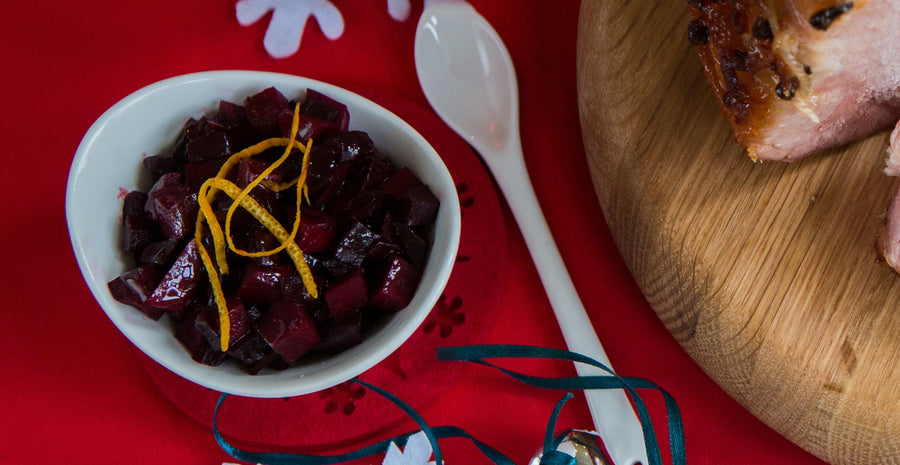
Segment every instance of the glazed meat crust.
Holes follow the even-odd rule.
[[[792,161],[817,151],[866,136],[892,125],[900,116],[900,0],[689,0],[692,19],[688,26],[687,38],[696,46],[707,78],[716,96],[720,109],[730,124],[737,140],[754,160]]]

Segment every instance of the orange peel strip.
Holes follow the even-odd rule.
[[[282,244],[286,244],[285,248],[287,253],[294,263],[300,275],[307,290],[314,299],[318,297],[316,286],[312,274],[300,248],[293,240],[289,240],[289,234],[284,228],[270,213],[251,197],[244,197],[240,202],[241,207],[245,209],[273,234]],[[219,189],[233,199],[237,199],[243,191],[232,182],[222,178],[210,178],[211,187]]]
[[[198,197],[198,202],[204,215],[203,216],[209,225],[214,240],[216,261],[222,274],[227,274],[229,269],[226,261],[225,236],[211,208],[204,209],[204,204],[208,206],[212,201],[218,190],[215,186],[203,184],[207,187],[201,187]],[[310,144],[305,145],[295,140],[288,138],[271,138],[258,143],[230,156],[223,164],[215,178],[223,179],[240,160],[250,158],[274,147],[288,147],[287,152],[294,148],[298,148],[308,152]],[[200,225],[200,217],[198,216],[197,230],[201,230]]]
[[[215,271],[214,265],[211,258],[199,237],[195,237],[195,241],[198,247],[200,257],[207,271],[208,276],[213,292],[219,315],[220,337],[220,347],[222,352],[227,351],[230,341],[230,319],[224,295],[219,278]]]
[[[293,144],[288,144],[280,158],[271,164],[259,175],[243,189],[239,197],[232,203],[227,212],[225,222],[225,235],[229,248],[237,254],[248,257],[261,257],[270,256],[280,252],[287,247],[287,242],[293,242],[299,230],[300,220],[300,210],[299,191],[305,180],[306,163],[312,143],[311,138],[302,150],[304,154],[300,176],[298,178],[298,200],[296,204],[296,213],[291,232],[287,240],[282,242],[280,246],[271,250],[251,253],[236,247],[231,236],[231,222],[234,213],[245,197],[289,157],[293,148]],[[289,140],[294,140],[299,130],[299,118],[300,102],[295,105]]]

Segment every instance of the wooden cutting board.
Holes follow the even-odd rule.
[[[752,162],[734,141],[706,83],[695,51],[685,38],[690,14],[685,0],[583,0],[578,33],[578,89],[584,140],[596,190],[611,232],[634,277],[662,321],[693,359],[723,388],[754,415],[797,444],[834,465],[900,464],[900,277],[877,261],[874,239],[897,185],[882,173],[888,132],[790,164]]]

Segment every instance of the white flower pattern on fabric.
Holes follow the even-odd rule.
[[[405,448],[402,452],[395,443],[391,443],[383,461],[381,465],[435,465],[435,461],[430,461],[433,452],[429,441],[424,432],[421,431],[408,438]]]
[[[258,21],[271,10],[273,13],[264,38],[264,47],[273,58],[286,58],[296,53],[299,49],[302,36],[307,21],[311,16],[315,18],[324,35],[331,40],[339,38],[344,32],[344,20],[338,8],[329,0],[239,0],[235,5],[237,21],[243,26],[248,26]],[[411,7],[410,0],[387,0],[387,12],[395,21],[404,21],[409,18]]]

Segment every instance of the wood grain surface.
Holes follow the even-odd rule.
[[[634,277],[662,321],[690,355],[722,388],[760,419],[803,448],[834,465],[900,464],[900,277],[878,262],[873,243],[897,184],[882,173],[888,134],[884,133],[789,164],[752,162],[734,141],[706,83],[695,51],[685,38],[688,3],[676,0],[583,0],[581,8],[578,45],[578,89],[584,140],[596,190],[611,232]]]

